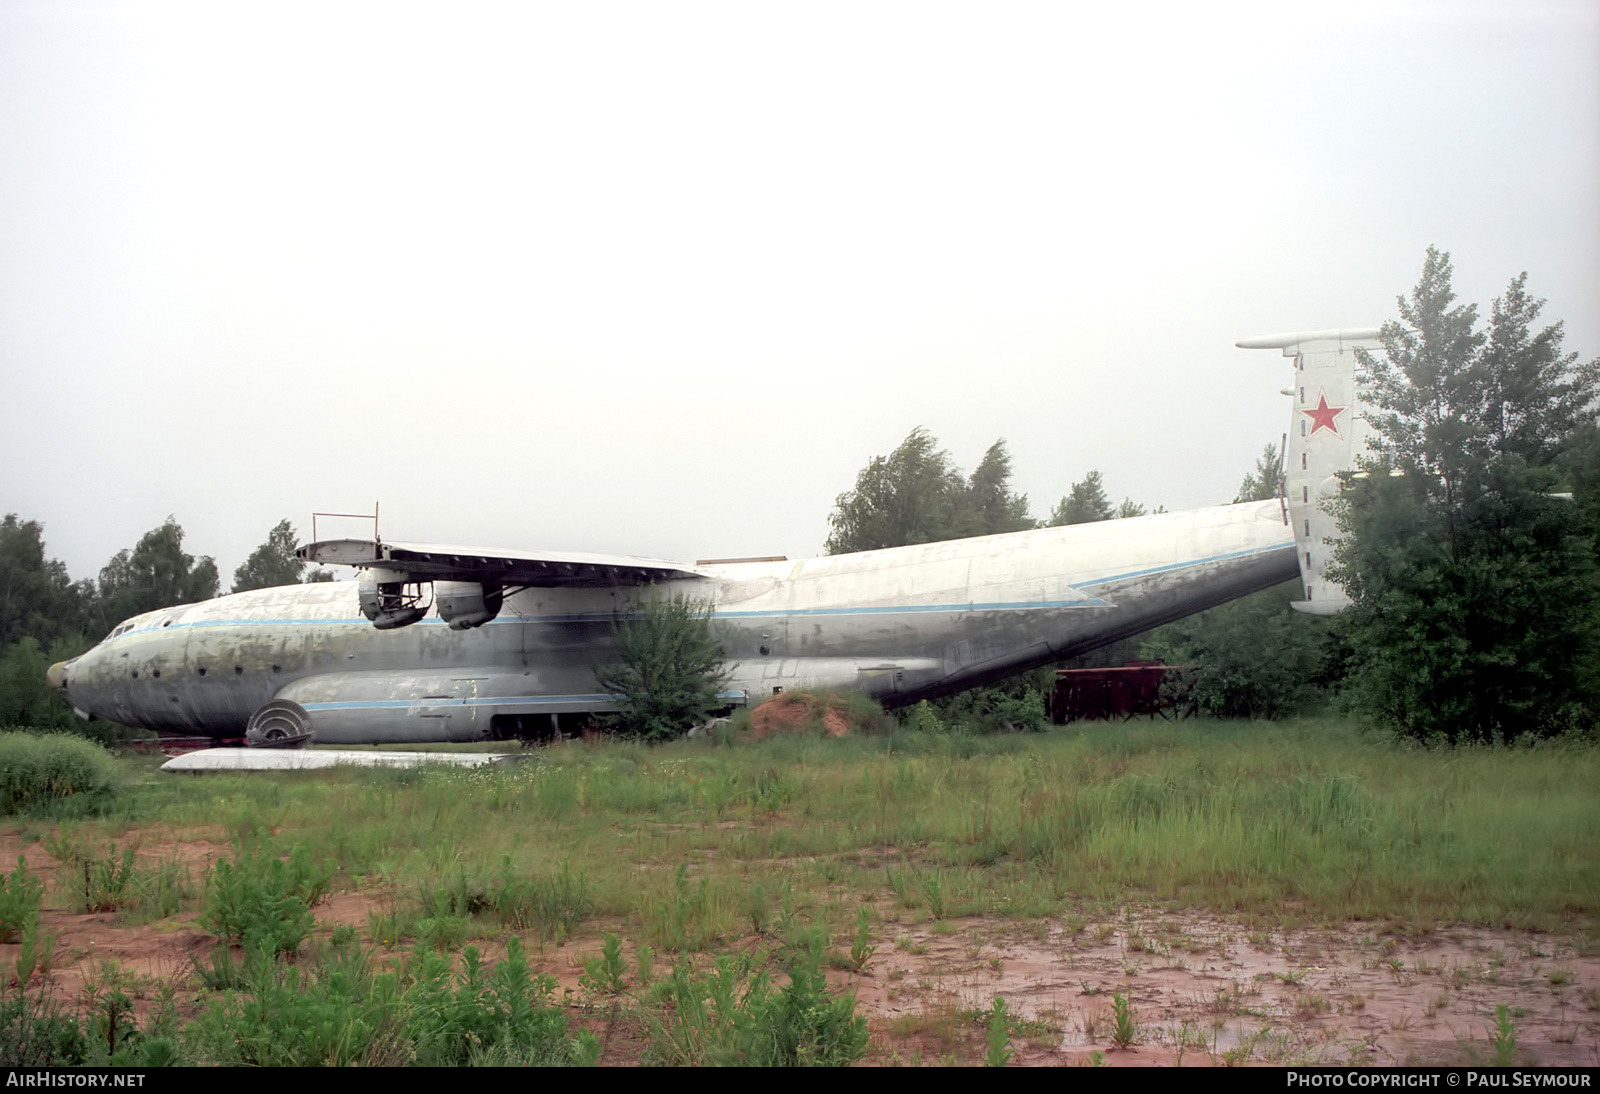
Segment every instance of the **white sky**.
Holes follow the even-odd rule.
[[[1577,2],[1164,5],[863,3],[186,4],[0,0],[0,510],[45,522],[48,550],[84,578],[172,513],[194,553],[215,555],[224,579],[283,516],[309,537],[312,510],[367,511],[380,498],[387,538],[694,557],[818,552],[832,503],[865,464],[923,424],[967,471],[998,436],[1009,440],[1017,486],[1040,516],[1093,467],[1115,496],[1175,509],[1229,501],[1258,452],[1288,426],[1286,361],[1233,341],[1279,330],[1375,325],[1391,317],[1433,243],[1455,256],[1457,294],[1482,308],[1521,270],[1585,359],[1600,353],[1600,4]]]

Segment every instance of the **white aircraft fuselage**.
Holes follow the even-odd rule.
[[[1240,342],[1240,347],[1277,349],[1295,362],[1286,495],[1276,500],[800,560],[681,564],[617,556],[516,552],[342,540],[301,547],[303,559],[360,566],[361,581],[290,586],[239,594],[138,615],[81,657],[50,667],[49,680],[81,713],[160,730],[265,741],[311,733],[321,743],[475,740],[545,733],[561,719],[616,709],[616,698],[598,691],[593,670],[616,659],[615,626],[652,596],[684,596],[710,605],[713,625],[728,654],[728,704],[750,703],[789,687],[859,688],[891,706],[958,691],[1071,656],[1301,575],[1307,612],[1337,611],[1349,601],[1326,573],[1342,479],[1368,449],[1355,359],[1378,345],[1376,329],[1344,329],[1267,336]]]
[[[498,615],[482,626],[454,630],[433,612],[407,627],[377,630],[360,611],[356,582],[335,582],[272,588],[156,611],[132,618],[86,654],[51,668],[51,681],[80,712],[132,725],[222,738],[242,736],[249,724],[310,728],[319,743],[477,740],[543,731],[555,716],[614,710],[615,700],[595,687],[594,667],[615,660],[614,625],[652,595],[681,595],[711,604],[714,630],[728,652],[729,704],[753,703],[782,689],[813,687],[862,689],[890,706],[951,693],[1083,652],[1296,576],[1296,548],[1281,502],[1276,500],[809,559],[702,565],[674,581],[595,588],[529,588],[507,595]]]

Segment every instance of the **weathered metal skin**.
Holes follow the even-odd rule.
[[[508,595],[492,620],[471,629],[453,630],[434,610],[414,625],[379,631],[361,615],[356,582],[323,583],[263,590],[147,613],[79,658],[51,667],[51,681],[80,712],[133,725],[223,738],[241,736],[253,713],[270,702],[297,704],[320,743],[474,740],[505,732],[507,716],[606,711],[614,702],[594,685],[594,667],[614,658],[613,624],[648,596],[681,594],[711,602],[715,626],[729,656],[731,702],[753,701],[791,687],[862,688],[890,705],[958,691],[1081,652],[1296,576],[1295,546],[1278,500],[796,561],[767,561],[684,567],[675,578],[641,586],[532,588]]]

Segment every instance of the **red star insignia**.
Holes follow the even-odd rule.
[[[1315,408],[1305,409],[1301,411],[1311,417],[1313,423],[1310,432],[1313,436],[1320,430],[1326,428],[1337,436],[1341,436],[1336,421],[1337,416],[1345,412],[1348,407],[1329,407],[1324,393],[1319,392],[1319,402]]]

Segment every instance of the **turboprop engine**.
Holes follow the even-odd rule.
[[[362,614],[380,630],[400,628],[412,624],[424,616],[432,604],[425,583],[408,581],[408,575],[404,572],[382,567],[369,567],[361,571],[358,580],[358,598]]]
[[[454,630],[463,630],[487,623],[498,615],[504,600],[503,586],[473,582],[436,580],[433,585],[439,616]]]
[[[410,625],[422,618],[436,602],[439,616],[453,630],[464,630],[480,626],[497,617],[504,601],[504,588],[497,584],[462,581],[438,580],[431,582],[408,581],[405,572],[381,567],[370,567],[362,571],[358,581],[358,594],[362,613],[379,629],[394,629]]]

